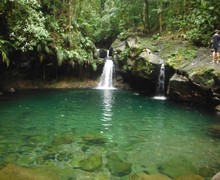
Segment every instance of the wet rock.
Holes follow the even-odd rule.
[[[54,137],[53,142],[52,140],[52,145],[58,146],[64,144],[70,144],[75,141],[74,140],[74,139],[72,134],[66,133],[68,134],[64,134],[59,136]]]
[[[0,179],[5,180],[29,180],[33,179],[42,180],[58,180],[59,178],[53,173],[47,172],[43,170],[27,168],[18,166],[13,164],[8,164],[7,166],[0,171]]]
[[[107,156],[108,161],[107,163],[107,167],[112,175],[120,177],[130,174],[132,169],[132,165],[130,163],[126,162],[119,158],[117,154],[113,153]]]
[[[93,145],[98,145],[106,143],[106,138],[100,135],[90,134],[82,136],[83,141],[85,141],[87,145],[88,144],[92,145],[95,144]]]
[[[193,165],[188,160],[183,157],[176,157],[171,159],[170,159],[164,162],[163,164],[159,165],[158,169],[160,173],[167,175],[170,177],[174,178],[182,175],[189,174],[197,174],[197,171]]]
[[[206,180],[202,177],[198,175],[192,174],[190,175],[183,175],[176,178],[173,180]]]
[[[184,77],[186,76],[177,75],[179,74],[174,74],[172,78],[169,81],[169,85],[168,89],[169,89],[168,93],[171,98],[174,99],[184,101],[189,101],[191,98],[191,89],[190,87],[188,78]]]
[[[81,160],[79,163],[80,168],[86,171],[92,172],[97,170],[101,168],[102,164],[102,157],[97,155],[91,154],[93,155],[91,155],[85,159]]]
[[[135,174],[129,177],[129,180],[171,180],[170,178],[164,175],[158,175],[160,174],[156,175],[148,175],[144,173],[139,173]]]

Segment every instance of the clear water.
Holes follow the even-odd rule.
[[[31,91],[20,93],[11,98],[0,99],[0,163],[14,163],[18,165],[30,167],[41,166],[45,166],[53,164],[61,169],[70,168],[73,170],[77,163],[75,159],[80,159],[91,153],[101,155],[106,162],[106,155],[112,152],[116,153],[124,160],[132,164],[132,173],[155,169],[159,164],[172,157],[182,156],[191,161],[194,166],[198,169],[205,166],[214,165],[220,162],[220,140],[212,137],[208,131],[208,127],[219,122],[218,117],[203,113],[190,107],[178,106],[167,101],[156,100],[152,98],[143,97],[131,92],[118,90],[76,89],[69,90]],[[82,151],[84,144],[82,137],[86,135],[97,135],[105,138],[107,143],[101,144],[86,144],[86,150]],[[74,138],[74,142],[67,144],[62,144],[51,150],[51,144],[55,138],[64,134],[71,134]],[[73,153],[72,157],[61,160],[57,160],[57,156],[62,153]],[[52,152],[57,155],[53,158],[44,158],[44,161],[39,162],[39,158],[47,156]],[[112,176],[104,166],[98,171],[108,176]],[[76,168],[74,170],[83,176],[84,171]]]

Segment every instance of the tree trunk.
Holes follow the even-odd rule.
[[[162,14],[162,2],[159,2],[158,6],[159,12],[158,16],[159,24],[159,30],[160,34],[162,34],[163,28]]]
[[[68,14],[69,18],[69,31],[71,31],[72,22],[73,10],[73,5],[72,0],[69,0],[69,10]]]
[[[149,17],[149,1],[148,0],[144,0],[143,13],[143,19],[144,33],[150,32],[150,28]]]

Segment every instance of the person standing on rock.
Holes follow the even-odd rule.
[[[219,63],[219,56],[220,46],[219,48],[220,44],[220,39],[219,30],[215,30],[215,33],[212,37],[212,41],[213,51],[212,55],[213,59],[212,58],[213,62],[215,62]]]

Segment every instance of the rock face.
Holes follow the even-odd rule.
[[[113,50],[114,48],[113,57],[117,68],[116,70],[117,72],[123,80],[123,83],[128,83],[131,88],[147,94],[151,94],[154,93],[157,85],[157,80],[159,75],[161,64],[163,63],[162,59],[155,55],[151,50],[147,49],[142,38],[138,37],[130,36],[132,37],[129,37],[125,40],[121,40],[117,39],[112,45]]]
[[[194,47],[189,42],[177,37],[170,38],[169,40],[161,38],[157,40],[148,39],[145,37],[139,37],[132,35],[122,40],[118,39],[111,45],[114,50],[113,55],[117,69],[117,73],[120,77],[120,82],[128,84],[133,89],[146,94],[149,95],[155,94],[160,68],[163,62],[165,65],[165,95],[176,101],[188,102],[220,111],[220,66],[211,62],[209,49]]]

